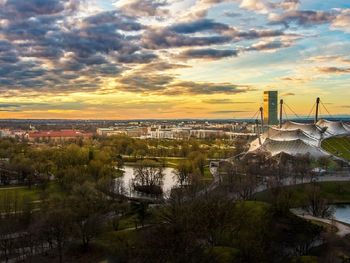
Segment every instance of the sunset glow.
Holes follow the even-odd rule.
[[[318,95],[333,115],[348,115],[350,108],[350,34],[350,3],[346,0],[323,1],[309,0],[167,0],[163,1],[143,0],[123,1],[105,0],[0,0],[0,85],[1,93],[0,104],[1,118],[135,119],[156,118],[236,118],[251,117],[262,104],[263,90],[279,90],[279,95],[297,114],[307,116]]]

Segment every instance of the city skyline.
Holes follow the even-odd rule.
[[[169,119],[196,118],[209,119],[250,118],[262,104],[264,90],[275,90],[298,115],[308,116],[317,96],[321,98],[332,115],[348,115],[350,107],[349,101],[350,61],[350,2],[343,0],[322,2],[311,0],[205,0],[163,1],[141,0],[126,1],[90,0],[0,0],[0,90],[2,95],[0,101],[0,118],[67,119]]]

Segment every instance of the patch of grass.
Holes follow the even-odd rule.
[[[334,137],[327,139],[323,141],[321,147],[328,152],[334,155],[345,159],[349,161],[350,161],[350,137],[348,136],[346,137]]]
[[[204,175],[201,179],[201,180],[211,182],[213,179],[213,177],[210,171],[209,167],[205,167],[204,171]]]
[[[320,221],[314,220],[310,220],[310,222],[314,224],[322,227],[326,230],[327,230],[327,232],[335,233],[339,230],[336,227],[326,223]]]
[[[6,197],[6,196],[13,195],[19,197],[17,198],[22,198],[27,197],[32,199],[35,200],[39,199],[39,194],[40,190],[36,187],[29,188],[27,187],[12,187],[14,188],[9,187],[7,188],[0,189],[0,199],[2,199]]]
[[[118,229],[118,231],[126,229],[135,227],[135,221],[137,221],[137,219],[135,214],[130,214],[132,215],[127,215],[123,217],[119,220]]]
[[[33,186],[30,190],[28,187],[9,187],[7,188],[2,188],[0,191],[0,212],[19,211],[20,209],[21,211],[24,204],[30,202],[37,202],[40,198],[39,199],[39,194],[40,190],[38,188],[34,187]],[[34,203],[33,206],[34,206],[38,203]]]
[[[320,188],[321,192],[321,196],[330,202],[335,203],[350,203],[350,182],[318,182],[317,184]],[[282,187],[291,193],[292,198],[293,202],[292,204],[294,207],[298,207],[302,206],[307,198],[307,191],[309,184],[301,184],[303,185],[288,186]],[[266,190],[266,191],[255,194],[254,198],[257,200],[267,202],[272,202],[272,195],[271,190]]]
[[[311,256],[300,256],[302,257],[293,258],[291,262],[292,263],[317,263],[319,262],[317,257]]]

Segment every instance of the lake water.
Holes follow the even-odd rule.
[[[134,197],[143,197],[148,196],[143,193],[137,192],[133,190],[132,184],[132,180],[134,177],[134,167],[130,166],[124,166],[123,171],[124,169],[124,174],[121,178],[117,179],[122,181],[127,196]],[[173,168],[165,167],[163,171],[164,175],[162,188],[164,194],[168,194],[173,187],[177,185],[177,183],[174,177],[174,170]]]
[[[342,205],[334,205],[335,210],[334,217],[339,221],[341,221],[350,224],[350,204],[346,204]]]

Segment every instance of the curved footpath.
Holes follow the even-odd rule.
[[[293,213],[299,217],[303,218],[307,220],[312,220],[317,221],[328,224],[328,225],[335,226],[338,230],[336,233],[338,236],[343,237],[349,234],[350,234],[350,227],[347,225],[334,219],[330,219],[315,217],[311,215],[298,212],[294,210],[291,210]]]

